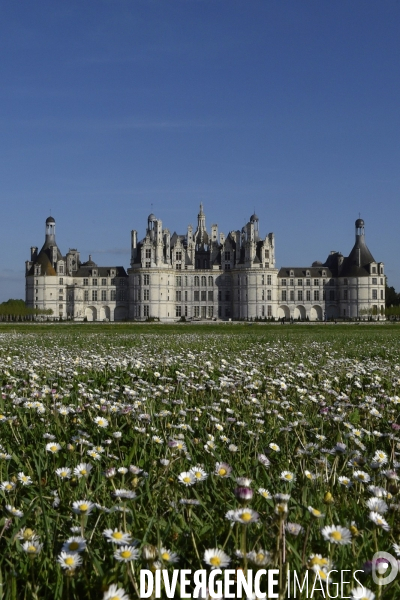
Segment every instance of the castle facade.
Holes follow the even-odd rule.
[[[127,272],[122,266],[100,267],[90,259],[82,264],[78,250],[71,248],[64,257],[58,248],[55,238],[55,220],[50,216],[46,221],[45,243],[39,252],[37,247],[31,247],[31,260],[26,262],[26,303],[29,307],[52,310],[53,317],[67,319],[95,321],[144,320],[152,317],[165,322],[174,322],[184,317],[188,320],[273,319],[322,321],[333,318],[366,318],[370,315],[383,318],[385,305],[384,263],[375,261],[365,242],[364,220],[358,218],[355,223],[355,243],[347,258],[338,252],[331,252],[324,263],[317,261],[309,267],[283,267],[278,270],[275,263],[275,238],[272,232],[261,238],[258,215],[253,214],[243,228],[225,235],[214,224],[207,232],[205,215],[201,204],[196,229],[189,225],[185,234],[171,233],[154,214],[149,215],[145,237],[139,241],[137,231],[131,231],[131,262]]]

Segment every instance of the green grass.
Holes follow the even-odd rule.
[[[398,471],[400,437],[391,424],[399,422],[400,350],[398,324],[224,324],[11,324],[0,324],[0,372],[2,392],[0,402],[0,481],[12,483],[10,491],[3,490],[0,529],[0,599],[98,599],[111,583],[119,583],[133,599],[140,569],[151,566],[141,553],[148,544],[160,555],[162,546],[180,557],[174,566],[157,556],[164,568],[209,568],[203,559],[206,549],[222,548],[230,559],[230,568],[279,568],[283,576],[286,566],[302,575],[313,567],[312,554],[319,554],[337,569],[359,569],[378,549],[395,554],[391,544],[400,542],[400,511],[398,483],[386,471]],[[247,505],[259,514],[257,521],[246,526],[229,520],[225,514],[246,505],[235,497],[236,477],[249,477],[253,496]],[[75,524],[87,540],[87,548],[81,555],[83,564],[67,572],[56,561]],[[138,559],[128,564],[113,558],[118,547],[107,541],[102,532],[111,527],[128,533],[137,541]],[[366,502],[374,496],[367,487],[373,483],[389,508],[382,516],[390,529],[372,523]],[[329,544],[320,531],[325,525],[339,525],[349,530],[356,525],[349,545]],[[43,547],[36,557],[23,551],[23,527],[33,529]],[[366,587],[387,600],[400,597],[400,586],[395,582],[378,592],[369,574],[361,576]],[[185,487],[178,476],[198,465],[204,469],[207,479]],[[82,519],[72,512],[72,501],[88,500],[101,506]],[[261,487],[273,494],[288,492],[287,513],[277,513],[277,499],[265,499],[258,491]],[[226,479],[216,474],[216,464],[224,462],[233,470]],[[287,521],[303,527],[298,537],[282,530]],[[88,475],[80,477],[72,471],[81,463],[92,464]],[[253,552],[268,556],[267,567],[251,563]],[[115,495],[116,488],[135,492],[136,498],[124,500]],[[71,478],[62,481],[54,472],[62,466],[71,469]],[[62,448],[55,453],[45,450],[51,435]],[[13,517],[6,508],[7,503],[24,512],[22,517]],[[32,484],[24,487],[18,477],[21,472],[32,478]],[[362,470],[371,481],[363,484],[354,473]],[[316,520],[307,507],[319,509],[325,516]],[[294,474],[292,484],[281,478],[283,470]],[[345,475],[354,484],[348,489],[338,482]],[[106,429],[95,424],[97,416],[108,420]],[[378,449],[388,458],[375,465]],[[269,468],[260,463],[259,455],[268,455]],[[281,599],[287,597],[283,579],[280,588]],[[345,452],[333,450],[339,442],[345,444]],[[99,446],[103,447],[97,456],[87,454]],[[280,447],[279,453],[269,448],[272,441]]]

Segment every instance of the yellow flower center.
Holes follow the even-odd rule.
[[[50,447],[50,449],[52,452],[56,452],[57,450],[57,446],[53,445]]]
[[[78,549],[79,547],[79,546],[78,542],[74,541],[69,544],[69,549],[73,551]]]
[[[65,560],[65,564],[69,566],[72,566],[74,563],[74,558],[72,557],[67,557]]]
[[[330,537],[334,539],[336,541],[340,541],[342,538],[342,536],[340,532],[338,531],[333,531],[332,533],[331,531]]]
[[[35,546],[34,545],[30,545],[29,547],[28,545],[28,552],[32,553],[36,553],[37,550]]]
[[[123,538],[123,534],[121,532],[117,531],[117,532],[112,533],[112,537],[118,540],[122,539]]]
[[[241,516],[241,520],[245,521],[246,522],[250,521],[252,517],[251,513],[247,512],[243,512]]]
[[[195,475],[196,478],[201,478],[202,475],[201,472],[196,472]]]
[[[61,476],[65,477],[67,474],[67,472],[66,471],[62,471],[61,474]]]
[[[258,553],[256,556],[256,560],[259,561],[260,561],[264,560],[265,556],[263,553]]]
[[[128,550],[126,550],[121,552],[121,557],[125,559],[128,559],[132,554],[132,552]]]
[[[88,505],[86,503],[79,505],[79,510],[82,512],[84,512],[88,510]]]
[[[221,562],[221,559],[217,556],[215,556],[210,559],[211,566],[220,566]]]
[[[120,600],[121,597],[119,596],[114,596],[109,599],[111,600]]]
[[[13,488],[14,487],[10,484],[8,484],[5,486],[7,490],[9,490]]]
[[[223,476],[227,474],[227,470],[224,468],[220,468],[218,474],[219,472],[219,475]]]
[[[315,509],[313,509],[313,515],[316,516],[320,516],[321,514],[321,512],[319,510]]]
[[[292,479],[292,475],[290,474],[286,474],[285,477],[287,480],[291,480]]]
[[[170,556],[168,552],[164,552],[161,556],[161,557],[164,561],[168,561],[170,560]]]
[[[188,476],[187,476],[183,478],[183,480],[185,483],[189,483],[191,480],[192,479]]]
[[[32,537],[34,531],[28,528],[24,531],[23,537],[27,540]]]
[[[82,475],[86,475],[87,474],[87,470],[85,469],[81,469],[81,473]]]

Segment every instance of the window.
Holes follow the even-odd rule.
[[[88,278],[84,278],[83,280],[83,284],[84,286],[88,286],[89,283]]]
[[[102,278],[101,283],[102,286],[106,286],[107,284],[107,280],[106,278]]]
[[[200,283],[200,280],[198,276],[195,276],[194,279],[194,285],[198,287]]]
[[[218,301],[221,301],[222,299],[222,293],[220,289],[218,292]]]
[[[59,304],[59,310],[62,314],[63,308],[63,304]]]
[[[383,278],[380,278],[380,285],[383,285]]]
[[[200,313],[200,308],[199,306],[195,306],[194,309],[194,315],[195,317],[199,317]]]
[[[273,306],[269,305],[267,307],[267,316],[270,317],[272,316],[272,307]]]
[[[267,300],[270,301],[271,301],[272,297],[272,293],[270,289],[268,290],[267,291]]]
[[[184,285],[187,286],[188,284],[188,276],[185,276],[184,279]]]
[[[285,286],[287,285],[287,281],[286,279],[282,279],[281,284],[283,285],[281,286]]]
[[[327,291],[323,290],[323,299],[325,302],[326,298],[326,292]]]
[[[60,301],[63,301],[63,295],[60,295],[59,298]]]
[[[319,290],[314,290],[314,301],[319,301],[320,297],[319,294]]]
[[[208,301],[212,302],[213,300],[213,291],[208,291]]]
[[[261,316],[264,317],[265,315],[265,307],[266,306],[262,305],[261,310]]]
[[[62,274],[63,272],[63,266],[61,263],[59,266],[59,273]]]
[[[204,292],[202,289],[201,294],[201,301],[204,302],[206,301],[206,293],[205,289]]]
[[[346,278],[344,278],[343,283],[344,285],[348,285],[348,279]]]
[[[176,291],[176,302],[181,302],[182,298],[182,292],[179,290],[180,291]]]
[[[265,279],[264,274],[262,274],[261,279],[261,285],[264,285],[265,283]]]
[[[97,286],[98,285],[98,281],[97,278],[93,278],[92,280],[92,284],[93,286]]]
[[[225,307],[225,317],[230,317],[230,311],[229,307]]]
[[[111,301],[115,301],[116,299],[116,291],[114,288],[112,291],[111,289],[110,295],[110,299]]]
[[[194,301],[199,301],[200,297],[200,292],[198,291],[194,291]]]
[[[302,279],[298,279],[297,284],[298,286],[302,286],[303,285],[303,281]]]
[[[230,270],[230,264],[229,263],[225,263],[225,268],[226,270]]]
[[[112,278],[110,283],[112,284],[110,285],[116,285],[116,279],[114,278]]]
[[[181,261],[182,259],[182,253],[181,251],[177,251],[175,255],[176,261]]]
[[[306,286],[311,286],[311,280],[310,279],[306,279]]]
[[[309,302],[311,301],[311,290],[307,290],[306,293],[306,301]]]
[[[145,301],[149,301],[150,297],[149,299],[149,289],[144,289],[143,292],[143,300]]]
[[[59,288],[59,294],[63,294],[64,289],[63,291],[62,287],[60,290]]]
[[[204,318],[206,317],[206,308],[207,308],[206,306],[202,306],[201,309],[201,317]]]
[[[149,317],[149,305],[144,305],[143,308],[143,316],[145,317]]]
[[[188,292],[186,291],[184,292],[185,300],[186,302],[188,299]]]
[[[230,251],[225,251],[225,261],[230,261]]]
[[[102,301],[106,301],[107,299],[107,291],[105,290],[101,290],[101,299]]]
[[[218,306],[218,316],[221,317],[222,315],[222,307],[220,306]]]
[[[343,294],[343,298],[344,300],[348,300],[348,290],[344,290]]]
[[[60,278],[59,281],[59,285],[63,285],[63,278]]]
[[[319,281],[318,279],[314,279],[313,284],[314,286],[318,286],[319,285]]]
[[[185,305],[184,312],[185,317],[189,316],[188,315],[188,307],[186,306]]]
[[[210,276],[208,278],[208,284],[211,288],[213,285],[213,278],[214,277]]]
[[[264,302],[265,298],[265,293],[263,289],[262,292],[262,296],[261,298]]]
[[[36,278],[35,285],[38,285],[38,281]],[[61,279],[60,282],[61,284]]]
[[[290,301],[294,301],[294,290],[291,290],[290,293]]]
[[[377,285],[377,279],[378,278],[374,277],[372,279],[372,285]]]
[[[182,284],[182,276],[177,276],[176,279],[176,286],[181,286]]]
[[[225,293],[225,301],[230,301],[230,292],[228,289]]]
[[[150,285],[150,276],[149,274],[145,274],[143,277],[143,285]]]
[[[84,301],[87,302],[89,301],[89,292],[90,291],[86,290],[84,292]]]
[[[181,317],[182,313],[182,307],[179,305],[177,305],[176,308],[176,317]]]
[[[380,299],[383,300],[384,298],[384,291],[382,288],[380,291]]]
[[[97,299],[98,295],[97,290],[92,290],[92,301],[97,301]]]
[[[294,279],[290,279],[290,286],[294,286]]]
[[[147,248],[145,251],[145,258],[147,259],[151,259],[151,248]]]
[[[335,294],[334,290],[330,290],[329,295],[329,299],[330,301],[334,301],[335,299]]]
[[[287,294],[286,290],[282,290],[281,295],[282,293],[282,301],[286,301],[287,299]]]
[[[302,290],[298,290],[297,299],[298,301],[302,301],[303,299],[303,292]]]
[[[208,317],[211,318],[213,317],[213,306],[208,306]]]
[[[378,294],[376,289],[373,289],[372,292],[372,298],[373,300],[377,300],[378,298]]]
[[[269,257],[269,250],[265,250],[265,259],[267,259],[268,261]]]
[[[376,266],[373,266],[372,269],[372,273],[376,273],[377,271]]]
[[[151,263],[150,261],[146,261],[145,267],[147,268],[151,268]]]
[[[176,266],[176,270],[182,270],[182,263],[176,263],[175,268]]]
[[[203,276],[201,278],[201,286],[206,286],[206,278],[207,277]]]
[[[267,285],[272,285],[272,277],[271,275],[267,275]]]

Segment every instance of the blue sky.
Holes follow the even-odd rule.
[[[0,267],[0,300],[24,297],[24,262],[30,258],[30,245],[42,246],[45,219],[51,213],[57,221],[57,242],[64,255],[70,246],[80,249],[82,261],[91,253],[98,264],[129,266],[130,229],[138,229],[139,239],[144,236],[147,216],[152,210],[172,232],[184,233],[189,222],[195,225],[200,201],[204,203],[207,227],[216,222],[224,233],[241,228],[255,209],[260,219],[260,233],[275,232],[277,266],[308,266],[315,260],[324,260],[332,249],[348,254],[354,242],[354,222],[360,213],[366,222],[366,241],[376,260],[385,262],[389,283],[400,291],[400,238],[396,229],[400,220],[400,3],[396,1],[246,0],[114,0],[57,1],[5,0],[0,7]]]

